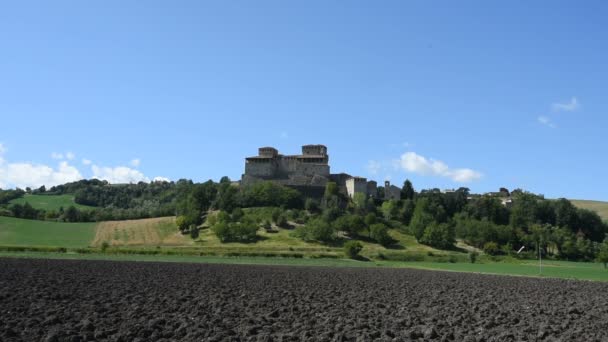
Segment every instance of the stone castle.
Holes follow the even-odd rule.
[[[337,183],[341,192],[351,197],[356,193],[362,193],[369,197],[376,198],[378,194],[376,182],[362,177],[352,176],[345,173],[331,174],[326,145],[302,145],[302,153],[298,155],[281,155],[277,149],[270,147],[262,147],[258,149],[258,156],[246,157],[245,172],[242,176],[241,184],[248,185],[260,181],[270,181],[294,188],[306,195],[317,197],[323,196],[326,184],[331,181]],[[385,198],[399,198],[399,194],[394,189],[401,190],[386,181],[385,188],[389,191],[385,191]]]

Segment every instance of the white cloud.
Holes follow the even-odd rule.
[[[170,179],[165,177],[157,176],[158,177],[154,177],[153,181],[156,182],[171,182],[171,180]]]
[[[553,103],[551,108],[555,111],[559,111],[572,112],[577,110],[581,107],[576,97],[572,97],[569,102],[565,103]]]
[[[2,156],[7,150],[3,144],[1,142],[0,144],[0,156]]]
[[[549,117],[543,116],[539,116],[537,119],[539,123],[548,127],[552,128],[556,128],[557,126]]]
[[[96,165],[92,165],[91,169],[93,173],[93,178],[109,181],[107,182],[115,184],[132,183],[137,183],[141,181],[146,182],[150,182],[149,178],[145,176],[142,172],[125,166],[111,167],[100,167]]]
[[[140,159],[136,158],[137,159],[134,159],[130,161],[130,165],[134,167],[139,167],[139,166],[141,163]]]
[[[369,174],[373,175],[377,175],[380,170],[382,167],[380,162],[373,160],[369,160],[367,166],[367,170]]]
[[[92,161],[88,159],[82,159],[82,164],[87,165],[91,165],[92,163]]]
[[[77,181],[83,178],[78,169],[70,165],[66,161],[62,161],[56,169],[46,165],[27,163],[8,163],[5,165],[0,165],[0,182],[5,186],[9,185],[22,188],[29,187],[36,188],[44,185],[48,187],[69,182]]]
[[[64,155],[61,153],[54,152],[51,154],[51,158],[53,159],[60,160],[64,158]]]
[[[418,174],[425,175],[429,175],[450,178],[452,181],[460,183],[466,183],[480,179],[483,175],[479,172],[468,168],[451,169],[443,162],[439,160],[435,160],[430,158],[428,159],[423,156],[419,155],[414,152],[405,152],[398,161],[401,169]]]
[[[67,152],[65,155],[66,159],[71,160],[73,160],[75,158],[75,154],[71,152]]]

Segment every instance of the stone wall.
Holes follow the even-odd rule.
[[[352,198],[353,197],[355,193],[362,193],[366,195],[367,195],[367,182],[365,178],[357,178],[353,177],[346,180],[346,188],[348,196]]]
[[[259,161],[251,162],[253,161],[246,162],[245,167],[245,174],[255,177],[266,177],[270,178],[275,176],[277,167],[275,162],[270,161]]]

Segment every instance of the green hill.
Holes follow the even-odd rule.
[[[0,217],[0,245],[8,246],[43,246],[76,248],[81,247],[88,247],[91,243],[95,235],[97,223],[69,223],[46,221],[28,220],[9,217]]]
[[[33,207],[37,209],[43,209],[48,211],[53,210],[57,211],[62,207],[66,210],[69,206],[73,206],[79,209],[91,209],[95,207],[82,205],[75,203],[73,195],[37,195],[27,194],[22,197],[15,199],[9,202],[11,204],[19,204],[23,205],[27,202]]]
[[[598,213],[600,217],[608,222],[608,202],[599,201],[585,200],[570,200],[574,205],[580,208],[592,210]]]

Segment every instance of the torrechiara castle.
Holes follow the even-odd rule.
[[[245,158],[245,172],[242,176],[241,183],[247,185],[260,181],[271,181],[286,186],[294,188],[305,194],[313,196],[322,196],[326,185],[329,181],[337,183],[341,191],[351,197],[356,193],[362,193],[369,197],[376,198],[378,194],[376,181],[343,173],[331,174],[328,154],[326,145],[315,144],[317,145],[303,145],[301,154],[293,155],[281,155],[278,150],[273,147],[262,147],[258,149],[258,155]],[[389,182],[385,182],[385,198],[398,199],[400,195],[400,189],[395,186],[391,186]]]

